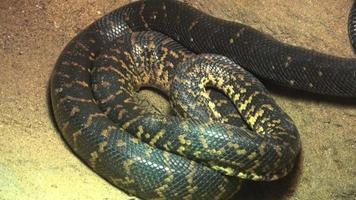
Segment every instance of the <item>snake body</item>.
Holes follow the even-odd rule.
[[[298,132],[290,119],[275,103],[268,95],[262,84],[244,68],[263,80],[298,89],[317,93],[340,96],[356,96],[356,59],[340,58],[284,44],[248,26],[218,19],[203,13],[183,3],[171,0],[148,0],[131,3],[106,15],[92,24],[80,33],[66,46],[57,62],[51,78],[51,98],[56,122],[66,141],[76,154],[96,172],[110,182],[128,193],[147,199],[226,199],[238,191],[240,179],[265,180],[273,180],[285,176],[292,168],[300,147]],[[181,117],[168,117],[138,104],[134,93],[145,84],[156,87],[173,97],[173,103]],[[218,115],[214,106],[204,89],[207,86],[213,86],[225,93],[235,105],[227,108],[227,114],[236,108],[241,115],[241,119],[233,115],[237,122]],[[211,97],[219,101],[221,97]],[[199,80],[193,77],[199,75]],[[242,127],[245,122],[248,127]],[[215,56],[220,53],[223,57]]]
[[[349,14],[348,24],[348,28],[349,38],[352,46],[355,52],[356,48],[356,1],[354,1]]]
[[[190,52],[172,40],[161,34],[149,32],[144,32],[117,40],[112,47],[104,51],[97,59],[93,74],[94,95],[100,104],[102,110],[109,111],[108,115],[116,123],[127,131],[143,141],[158,148],[202,162],[228,175],[261,180],[271,180],[285,175],[290,169],[299,148],[298,136],[297,131],[291,120],[276,104],[267,94],[266,90],[253,76],[222,57],[211,55],[191,58]],[[255,135],[247,130],[219,123],[212,119],[215,110],[205,109],[211,107],[215,108],[201,89],[210,86],[219,88],[231,98],[244,119],[255,132],[261,132]],[[159,114],[149,113],[134,101],[135,91],[145,85],[158,88],[168,95],[173,97],[174,103],[173,108],[182,114],[186,113],[185,120],[180,120],[179,117],[169,117]],[[196,78],[205,77],[207,79],[195,80],[190,77],[183,77],[190,74]],[[185,68],[199,70],[194,72],[181,71]],[[248,154],[253,154],[250,159],[245,159]],[[262,117],[270,120],[261,121]],[[179,66],[180,61],[185,66]],[[116,66],[118,59],[121,63]],[[196,120],[186,120],[191,118]]]

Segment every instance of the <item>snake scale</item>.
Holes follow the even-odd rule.
[[[222,20],[208,15],[179,1],[169,0],[148,0],[134,2],[109,13],[89,26],[75,37],[65,48],[58,59],[51,77],[51,100],[56,122],[67,143],[80,158],[99,175],[124,191],[144,199],[227,199],[237,192],[243,179],[271,181],[283,177],[292,169],[300,148],[298,131],[290,118],[276,104],[257,77],[264,81],[301,90],[328,95],[350,97],[356,97],[356,59],[331,56],[282,43],[246,25]],[[137,91],[145,86],[157,88],[170,98],[175,115],[166,116],[137,96]],[[207,87],[215,88],[224,94],[217,92],[208,93]]]

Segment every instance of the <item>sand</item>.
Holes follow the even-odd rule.
[[[129,1],[106,1],[102,0],[70,1],[51,0],[31,1],[21,0],[17,1],[4,0],[0,2],[0,151],[0,200],[29,199],[88,199],[123,200],[131,198],[99,177],[81,162],[67,147],[56,128],[50,115],[47,94],[48,81],[56,59],[67,42],[87,25],[104,14],[128,2]],[[244,185],[242,191],[236,198],[251,199],[281,199],[302,200],[306,199],[327,200],[331,199],[356,200],[356,104],[351,101],[337,98],[322,97],[274,87],[269,87],[278,103],[294,120],[300,132],[303,148],[302,155],[294,173],[283,180],[271,183],[249,183]],[[215,1],[203,0],[189,0],[188,3],[206,12],[221,18],[243,22],[272,35],[282,41],[331,54],[346,57],[355,57],[348,40],[346,26],[351,0],[301,0],[297,1],[261,0],[252,1],[246,0],[219,0]],[[155,103],[164,105],[163,100],[155,97]],[[145,92],[149,97],[154,96],[151,92]]]

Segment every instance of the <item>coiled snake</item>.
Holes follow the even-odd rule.
[[[268,95],[266,89],[252,74],[263,80],[298,89],[323,94],[356,97],[356,59],[331,56],[282,43],[247,26],[215,18],[199,11],[183,3],[171,0],[148,0],[131,3],[108,14],[92,24],[79,34],[66,46],[57,62],[51,78],[51,99],[56,122],[67,143],[82,160],[101,176],[126,192],[145,199],[226,199],[237,192],[241,179],[262,180],[274,180],[284,176],[291,170],[300,149],[298,132],[292,121]],[[145,86],[156,87],[171,98],[176,115],[168,116],[163,115],[136,95],[137,90]],[[213,92],[209,95],[206,91],[206,87],[213,87],[223,92],[234,103],[227,102],[220,93]]]

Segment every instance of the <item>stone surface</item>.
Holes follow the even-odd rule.
[[[55,62],[65,44],[87,25],[104,14],[130,1],[90,0],[79,1],[41,0],[31,1],[21,0],[17,1],[3,0],[0,3],[0,165],[0,200],[27,199],[96,199],[110,200],[131,198],[99,177],[74,156],[63,141],[53,122],[49,111],[47,91],[48,81]],[[303,148],[303,152],[296,170],[292,175],[280,181],[269,183],[248,183],[244,185],[241,192],[236,198],[249,199],[315,199],[326,200],[331,199],[356,200],[356,105],[351,101],[335,98],[323,97],[271,87],[273,96],[281,106],[292,117],[300,131]],[[354,57],[348,41],[346,27],[347,17],[352,0],[297,0],[254,0],[216,0],[189,0],[188,3],[206,12],[221,18],[243,22],[272,35],[282,41],[331,54],[348,57]],[[159,98],[155,99],[156,104],[167,105]],[[154,96],[151,92],[146,92],[142,95]]]

